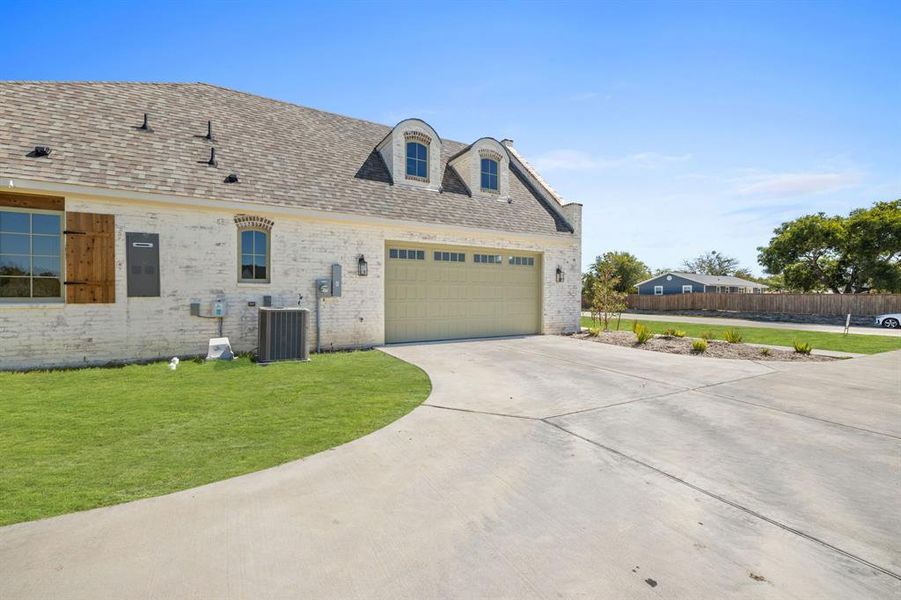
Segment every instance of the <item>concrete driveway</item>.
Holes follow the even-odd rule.
[[[822,364],[751,363],[647,352],[558,337],[525,338],[391,347],[385,351],[421,366],[432,376],[433,392],[426,404],[392,425],[340,448],[272,469],[167,496],[0,529],[0,598],[614,598],[898,598],[901,593],[901,523],[898,510],[901,475],[900,353]]]

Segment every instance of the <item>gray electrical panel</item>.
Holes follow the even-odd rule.
[[[127,296],[132,297],[160,297],[159,249],[159,235],[155,233],[148,233],[126,232]]]
[[[342,277],[342,268],[340,264],[333,264],[331,267],[331,296],[336,297],[341,297]]]

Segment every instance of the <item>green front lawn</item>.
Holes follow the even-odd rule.
[[[200,364],[184,360],[174,372],[166,364],[29,373],[0,373],[0,525],[159,495],[270,467],[342,444],[380,428],[406,414],[424,400],[430,392],[430,380],[419,368],[377,351],[315,355],[310,363],[278,363],[263,367],[246,360]]]
[[[791,347],[794,340],[810,343],[814,349],[870,354],[901,349],[901,337],[893,336],[829,333],[822,332],[758,327],[736,327],[679,322],[647,321],[642,319],[638,321],[646,325],[655,333],[660,333],[669,328],[685,331],[688,337],[698,337],[704,332],[712,332],[716,339],[723,339],[723,332],[729,329],[734,329],[742,333],[743,342]],[[620,326],[620,330],[631,331],[633,319],[623,318]],[[593,326],[590,317],[582,317],[581,323],[584,328]],[[616,320],[609,325],[612,330],[616,330]]]

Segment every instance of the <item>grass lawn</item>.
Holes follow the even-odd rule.
[[[814,349],[870,354],[901,349],[901,337],[890,336],[832,333],[759,327],[734,327],[719,325],[658,321],[647,321],[642,319],[638,322],[645,324],[655,333],[660,333],[669,328],[685,331],[688,337],[699,337],[702,332],[713,332],[716,339],[723,339],[723,332],[729,329],[734,329],[741,332],[744,342],[762,344],[766,344],[791,347],[794,340],[810,343]],[[621,330],[631,331],[633,319],[623,318],[620,326]],[[591,318],[582,316],[581,323],[583,327],[592,327]],[[613,330],[617,329],[615,320],[609,327]]]
[[[166,363],[116,368],[0,374],[0,525],[8,524],[159,495],[270,467],[342,444],[385,426],[418,406],[430,393],[430,380],[419,368],[377,351],[315,355],[309,363],[278,363],[263,367],[244,359],[203,364],[184,360],[176,371],[169,371]]]

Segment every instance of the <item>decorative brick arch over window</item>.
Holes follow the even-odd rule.
[[[420,143],[428,147],[431,143],[431,137],[423,132],[417,131],[408,131],[404,133],[404,137],[406,142],[410,142],[412,141]]]
[[[274,225],[273,221],[264,217],[244,214],[239,214],[234,217],[234,220],[239,230],[246,229],[257,229],[269,233]]]
[[[500,164],[503,160],[503,156],[498,152],[492,149],[487,148],[479,149],[479,154],[480,158],[490,159]]]

